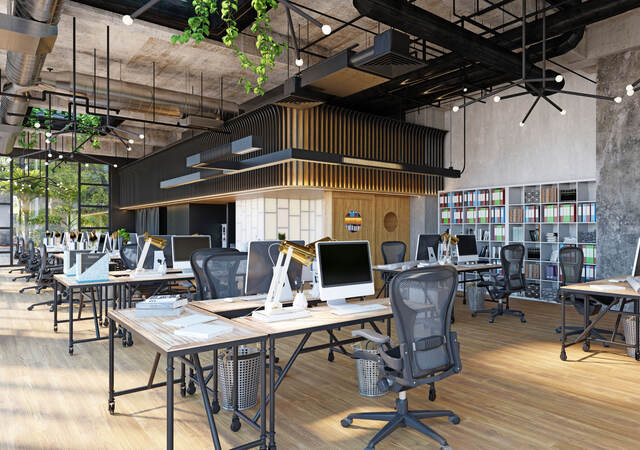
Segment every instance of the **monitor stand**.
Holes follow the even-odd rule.
[[[329,300],[327,301],[327,305],[330,307],[339,307],[343,305],[346,305],[347,303],[345,298],[341,298],[343,299],[337,299]]]

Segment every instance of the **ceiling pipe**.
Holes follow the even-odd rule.
[[[34,85],[37,81],[45,61],[47,54],[28,54],[12,51],[8,51],[7,56],[5,74],[11,85],[3,86],[3,90],[10,93],[24,90],[24,88]],[[0,100],[0,154],[10,154],[19,131],[23,118],[28,108],[28,102],[25,98],[17,97],[3,96]],[[14,0],[13,16],[51,25],[58,25],[62,8],[65,0]]]
[[[156,87],[154,92],[152,86],[110,79],[110,108],[118,110],[126,110],[150,114],[154,112],[154,98],[155,100],[155,113],[158,115],[178,118],[189,115],[196,115],[210,117],[219,117],[221,104],[223,104],[223,115],[237,115],[239,110],[238,105],[232,102],[227,101],[223,103],[218,99],[180,92]],[[53,72],[51,73],[43,73],[41,83],[56,90],[69,91],[73,90],[71,72]],[[76,92],[80,95],[88,97],[93,104],[94,88],[94,76],[85,74],[76,74]],[[103,77],[96,77],[95,90],[97,107],[106,107],[107,93],[107,79]]]

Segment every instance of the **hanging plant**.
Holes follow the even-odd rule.
[[[282,54],[283,48],[287,47],[287,43],[278,43],[273,38],[268,11],[269,7],[276,9],[278,5],[277,0],[252,0],[251,4],[256,12],[256,18],[250,29],[252,33],[256,35],[256,47],[260,55],[260,61],[256,64],[235,44],[239,33],[236,22],[233,16],[238,10],[238,0],[221,0],[218,5],[218,0],[193,0],[195,16],[188,19],[188,27],[182,34],[171,36],[172,44],[185,44],[192,40],[197,44],[210,35],[210,16],[218,14],[227,26],[222,41],[226,46],[233,49],[243,69],[251,70],[255,75],[255,80],[250,80],[243,76],[238,82],[248,93],[252,92],[256,95],[264,95],[263,87],[268,79],[268,72],[272,71],[277,57]]]
[[[25,129],[36,128],[36,123],[40,124],[39,129],[52,133],[53,118],[55,117],[69,120],[70,117],[67,111],[50,110],[41,108],[32,108],[30,114],[23,123],[21,132],[18,139],[18,143],[25,149],[33,149],[38,142],[38,133],[29,133]],[[76,130],[79,136],[79,142],[86,141],[91,143],[92,148],[96,149],[100,149],[99,132],[99,128],[101,125],[101,117],[90,114],[80,114],[76,116],[77,125]],[[51,144],[56,144],[57,138],[53,135],[48,138]]]

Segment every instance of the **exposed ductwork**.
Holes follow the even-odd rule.
[[[38,53],[30,54],[8,50],[5,74],[11,84],[2,88],[11,94],[36,84],[48,53]],[[11,153],[15,139],[20,129],[19,127],[22,121],[22,115],[26,114],[28,107],[28,101],[24,98],[19,97],[3,96],[0,102],[0,125],[5,125],[0,131],[0,153],[5,154]],[[45,24],[57,26],[63,6],[65,0],[15,0],[14,5],[13,16]],[[50,44],[49,50],[53,47],[53,43]],[[6,114],[17,114],[18,116]]]
[[[431,104],[459,94],[463,86],[469,87],[469,92],[490,87],[519,78],[521,70],[515,74],[494,69],[492,65],[480,60],[483,54],[473,55],[467,59],[455,51],[446,55],[430,60],[428,65],[382,85],[363,91],[344,100],[341,104],[350,107],[385,114],[391,114],[423,104]],[[640,0],[621,0],[614,2],[604,2],[597,0],[584,1],[547,0],[548,3],[557,7],[560,11],[547,16],[547,58],[561,55],[574,48],[581,41],[586,26],[631,10],[640,6]],[[484,40],[511,52],[518,49],[522,46],[521,27],[516,27]],[[539,20],[529,22],[526,28],[527,42],[539,42],[542,38],[542,28]],[[541,43],[528,47],[527,58],[531,64],[542,60]],[[354,4],[369,8],[373,5],[378,6],[381,2],[374,0],[354,0]],[[391,16],[397,14],[398,1],[384,3]],[[396,20],[393,16],[389,21],[382,21],[393,26]],[[460,28],[456,27],[452,32],[459,33]],[[447,39],[447,35],[441,35],[439,39]],[[511,53],[518,59],[519,54]]]
[[[155,93],[152,86],[111,79],[110,83],[109,96],[111,108],[151,114],[154,110],[157,115],[180,118],[191,115],[210,117],[219,117],[221,106],[224,115],[238,115],[238,105],[234,103],[212,98],[159,88],[155,88]],[[69,92],[73,90],[72,80],[73,76],[72,72],[42,73],[42,84],[57,90]],[[94,96],[94,77],[86,74],[76,74],[76,88],[78,95],[85,96],[91,99],[92,105]],[[106,108],[107,90],[107,79],[103,77],[96,77],[95,87],[96,105]]]

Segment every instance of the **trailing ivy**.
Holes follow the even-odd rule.
[[[256,95],[264,95],[263,87],[268,79],[268,73],[274,68],[276,59],[288,44],[275,42],[270,24],[271,20],[267,10],[271,7],[275,10],[278,6],[277,0],[252,0],[251,4],[256,12],[256,18],[250,29],[252,33],[256,35],[256,47],[260,55],[260,61],[256,64],[243,52],[239,48],[236,43],[239,32],[234,16],[238,9],[238,0],[208,0],[192,0],[195,16],[188,19],[188,27],[182,34],[171,36],[172,44],[185,44],[192,40],[197,44],[210,35],[210,17],[217,13],[227,26],[222,41],[226,46],[233,49],[243,69],[251,70],[255,75],[255,81],[243,77],[238,81],[248,94],[252,92]]]
[[[40,108],[32,108],[30,114],[23,123],[22,130],[18,138],[19,145],[26,149],[33,149],[38,142],[38,133],[30,133],[25,129],[34,128],[36,123],[40,123],[40,130],[52,131],[53,120],[56,118],[70,120],[69,114],[65,111],[51,110]],[[79,136],[79,142],[87,140],[91,145],[93,149],[100,149],[99,133],[98,129],[101,125],[101,117],[90,114],[77,114],[76,118],[77,122],[77,132]],[[48,138],[53,145],[57,140],[55,136]]]

